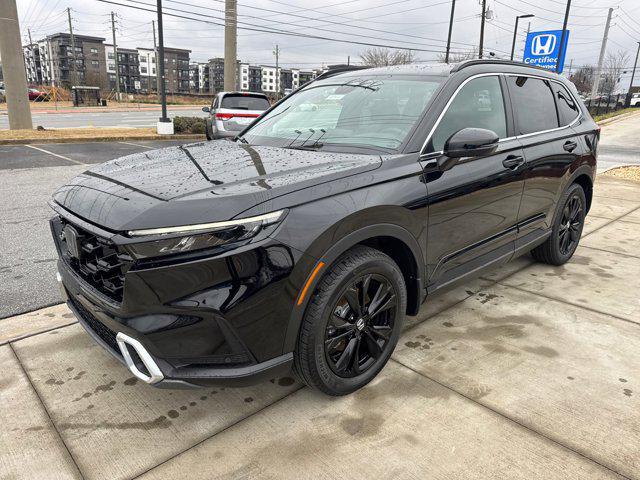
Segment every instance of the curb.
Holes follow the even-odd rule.
[[[630,112],[620,115],[608,118],[597,122],[597,124],[601,126],[605,126],[611,123],[613,123],[617,121],[626,119],[637,115],[640,114],[640,109],[639,107],[638,111]]]
[[[83,143],[106,142],[131,141],[167,140],[206,140],[205,134],[186,134],[184,135],[145,135],[129,136],[107,137],[98,137],[94,138],[90,137],[51,138],[11,139],[0,140],[0,145],[18,145],[37,144],[60,143]]]

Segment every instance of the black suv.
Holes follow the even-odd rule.
[[[67,302],[89,334],[143,380],[156,386],[185,387],[219,384],[241,385],[295,373],[302,381],[332,395],[347,394],[365,385],[384,367],[398,340],[405,315],[416,315],[429,296],[529,251],[539,261],[558,266],[569,260],[576,249],[591,202],[599,131],[570,82],[554,73],[505,61],[471,61],[455,65],[409,66],[329,72],[279,102],[253,122],[233,141],[204,142],[135,154],[91,168],[54,193],[51,226],[60,257],[58,279]]]

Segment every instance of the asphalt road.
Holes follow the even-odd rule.
[[[34,127],[39,126],[46,128],[68,128],[91,127],[103,128],[108,127],[151,127],[155,126],[160,115],[160,109],[156,110],[135,110],[123,112],[118,111],[88,112],[77,111],[72,113],[33,113],[32,118]],[[200,108],[172,110],[169,106],[168,116],[172,118],[176,116],[195,116],[202,117],[206,115]],[[3,113],[0,117],[0,129],[9,129],[8,115]]]
[[[56,254],[50,235],[48,220],[53,214],[47,204],[56,188],[87,168],[86,164],[99,163],[122,156],[147,150],[185,143],[172,141],[156,141],[152,142],[124,142],[64,144],[44,144],[29,146],[0,146],[0,318],[46,306],[61,301],[55,282],[55,268]]]
[[[178,142],[165,141],[161,142],[127,142],[64,144],[47,144],[27,146],[0,146],[0,318],[6,317],[59,302],[59,297],[55,281],[55,250],[51,241],[47,220],[52,215],[47,203],[56,188],[87,168],[86,164],[99,163],[128,154],[159,147],[173,145]],[[640,115],[603,127],[599,153],[599,172],[623,164],[640,164]]]

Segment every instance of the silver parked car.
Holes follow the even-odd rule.
[[[265,94],[260,93],[242,92],[220,92],[214,98],[211,107],[202,107],[203,111],[209,113],[206,122],[206,136],[208,140],[234,137],[271,106]]]

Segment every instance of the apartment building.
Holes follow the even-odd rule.
[[[140,91],[143,93],[152,93],[157,92],[158,85],[156,75],[156,54],[154,49],[150,48],[137,48],[139,66],[140,76]]]
[[[139,57],[137,49],[117,48],[117,52],[114,53],[114,46],[106,43],[105,48],[106,69],[109,83],[108,87],[111,91],[116,90],[116,53],[117,53],[117,65],[119,74],[120,88],[120,92],[125,93],[139,93],[141,90],[141,82],[139,62]]]
[[[29,83],[64,86],[68,87],[72,85],[87,85],[104,87],[107,80],[104,47],[104,38],[81,35],[74,35],[75,51],[72,46],[70,34],[65,33],[57,33],[46,37],[46,38],[23,47],[25,58],[27,79]]]
[[[251,92],[262,92],[262,70],[260,66],[250,65],[246,63],[242,63],[240,66],[240,71],[238,76],[239,90]]]
[[[189,93],[189,72],[190,56],[191,50],[164,47],[164,65],[165,89],[167,93]]]
[[[210,93],[210,71],[208,63],[198,63],[198,79],[199,93]]]

